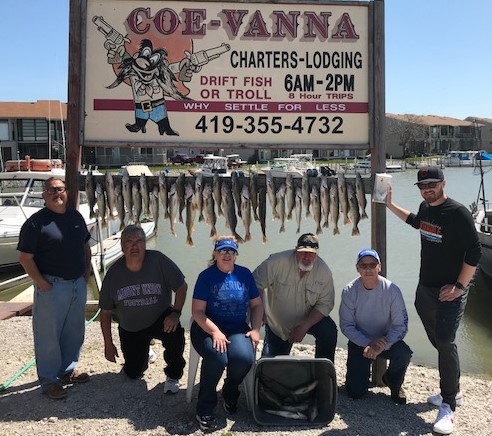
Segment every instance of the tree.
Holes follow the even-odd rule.
[[[402,154],[403,158],[413,154],[422,154],[426,152],[425,148],[426,140],[428,137],[428,126],[424,122],[421,116],[405,114],[407,115],[390,115],[387,120],[387,125],[388,133],[397,137],[398,143],[402,148]]]

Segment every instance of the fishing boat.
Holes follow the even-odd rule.
[[[97,243],[91,247],[93,264],[93,268],[98,271],[104,272],[123,255],[121,244],[121,231],[120,231],[106,238],[100,235],[98,239],[102,243]],[[155,235],[156,230],[154,221],[148,221],[139,223],[145,234],[147,240]]]
[[[485,191],[483,166],[479,162],[479,166],[481,179],[477,199],[470,207],[475,224],[475,227],[481,244],[482,252],[479,267],[486,276],[492,279],[492,203],[486,200]]]
[[[6,166],[10,171],[0,172],[0,269],[3,270],[14,267],[19,266],[19,254],[17,250],[18,239],[22,225],[29,217],[43,208],[44,204],[42,193],[45,181],[51,177],[65,178],[65,170],[58,167],[43,171],[23,170],[17,170],[19,164],[14,165]],[[108,220],[106,225],[102,225],[98,217],[91,217],[87,196],[82,190],[79,194],[79,211],[85,220],[88,230],[91,235],[91,245],[92,255],[95,260],[95,264],[98,270],[104,270],[122,256],[120,240],[121,236],[119,220]],[[155,235],[155,221],[149,221],[139,223],[144,231],[147,239]],[[92,174],[102,176],[101,172],[93,171]],[[139,168],[138,171],[145,173],[148,169]]]
[[[12,268],[19,265],[17,246],[21,227],[29,217],[44,207],[44,202],[42,195],[45,181],[51,177],[65,178],[65,171],[60,163],[55,160],[41,159],[29,159],[26,155],[26,159],[15,161],[7,161],[5,167],[7,171],[0,172],[0,269]],[[82,191],[79,194],[79,211],[82,215],[90,232],[92,244],[96,244],[102,237],[97,227],[97,218],[91,216],[86,193]],[[118,227],[112,225],[107,227],[108,236],[116,232]]]
[[[371,162],[370,157],[369,159],[365,159],[357,160],[355,164],[354,165],[354,170],[360,172],[370,172],[371,170]],[[386,168],[385,172],[387,173],[396,172],[401,172],[403,169],[402,165],[398,163],[394,163],[393,161],[387,161],[386,164]]]
[[[469,150],[467,151],[459,150],[461,151],[451,151],[445,154],[443,158],[443,164],[447,167],[477,167],[481,164],[483,167],[492,166],[492,156],[484,151]]]
[[[289,157],[281,157],[275,158],[265,167],[260,168],[260,171],[266,174],[270,172],[273,177],[285,177],[289,174],[291,174],[295,177],[302,177],[306,172],[308,176],[317,176],[319,173],[319,168],[316,167],[312,154],[293,154]]]
[[[8,171],[0,173],[0,268],[9,268],[19,264],[17,246],[21,227],[29,217],[44,207],[44,201],[42,197],[44,182],[49,178],[54,176],[64,178],[66,172],[58,167],[49,170],[37,171],[22,170],[18,171]],[[81,191],[79,210],[84,218],[91,235],[94,235],[96,219],[90,217],[88,202],[85,193]],[[7,169],[12,167],[6,166]]]
[[[212,154],[206,154],[203,159],[203,163],[200,168],[196,169],[193,174],[198,174],[200,173],[204,176],[212,176],[217,173],[219,176],[224,177],[230,176],[230,170],[228,166],[228,157],[221,156],[217,156]]]

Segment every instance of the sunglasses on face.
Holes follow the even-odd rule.
[[[373,269],[377,267],[378,263],[372,262],[374,263],[360,263],[358,264],[359,268],[366,270],[369,269]]]
[[[432,189],[436,187],[440,182],[429,182],[425,183],[417,183],[417,187],[421,190],[428,189]]]
[[[222,255],[228,255],[226,254],[235,255],[238,253],[234,250],[230,249],[220,249],[222,250],[218,250],[218,253]]]
[[[56,193],[63,193],[66,191],[66,187],[50,187],[45,190],[45,192],[51,195],[52,195]]]

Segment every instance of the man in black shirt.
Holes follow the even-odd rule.
[[[45,207],[28,218],[21,228],[18,246],[20,263],[34,282],[33,326],[34,344],[38,377],[43,394],[54,400],[65,398],[67,394],[62,385],[73,383],[84,383],[89,381],[89,375],[76,369],[85,334],[85,309],[87,296],[86,283],[90,270],[91,253],[89,243],[90,236],[82,215],[76,210],[67,207],[67,193],[64,181],[56,177],[50,177],[44,184],[43,196]]]
[[[466,303],[468,286],[474,275],[481,253],[480,245],[471,214],[463,205],[447,197],[444,192],[445,182],[442,170],[432,165],[419,169],[417,185],[424,200],[421,204],[416,215],[394,204],[392,200],[391,189],[389,190],[386,205],[398,217],[416,229],[420,229],[421,239],[421,262],[419,280],[416,295],[415,306],[431,343],[438,351],[439,358],[438,362],[441,394],[429,397],[428,402],[441,406],[433,428],[435,433],[450,434],[454,429],[454,413],[456,406],[463,402],[459,384],[460,376],[459,356],[455,342],[456,331],[463,316]]]

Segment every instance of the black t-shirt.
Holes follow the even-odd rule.
[[[420,284],[431,287],[440,287],[446,284],[454,284],[457,279],[464,263],[474,266],[478,264],[481,253],[480,244],[471,213],[461,204],[452,199],[448,198],[439,206],[430,206],[427,202],[422,202],[417,215],[410,214],[406,222],[415,228],[420,229],[421,239],[421,251]]]
[[[86,267],[84,244],[91,238],[81,213],[74,209],[68,209],[62,214],[56,213],[47,208],[43,208],[27,219],[21,229],[17,250],[28,253],[34,254],[34,260],[41,274],[46,274],[61,277],[68,280],[78,278],[84,275]]]

